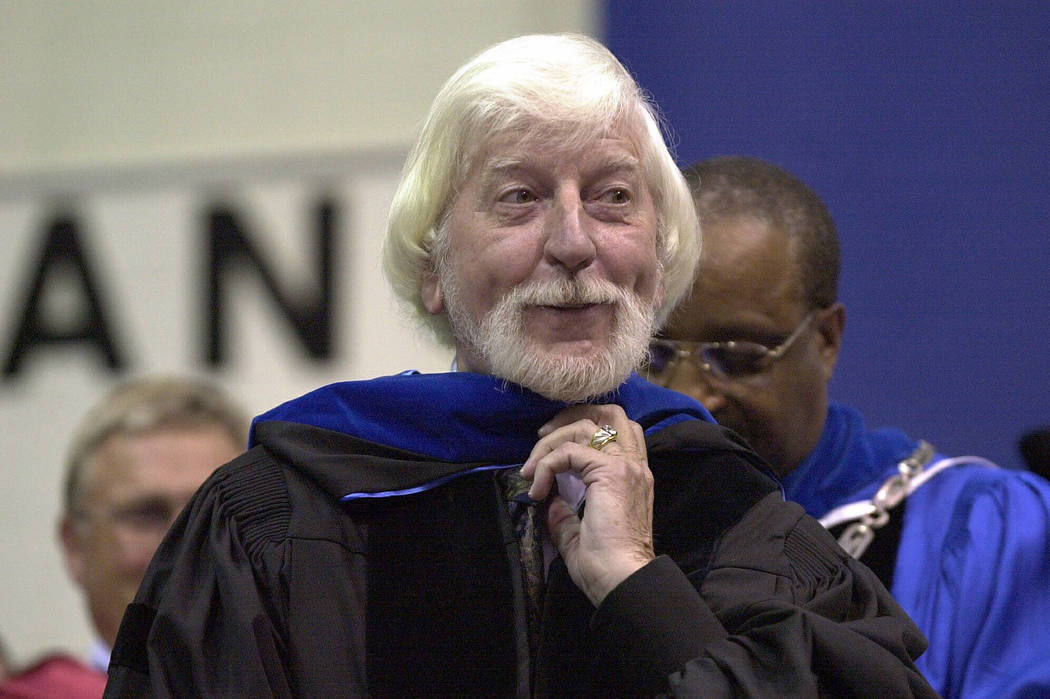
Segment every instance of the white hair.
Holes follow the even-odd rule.
[[[382,254],[384,271],[398,299],[446,345],[456,345],[447,314],[430,314],[422,304],[420,284],[424,276],[434,272],[434,245],[459,187],[466,181],[477,157],[493,140],[511,133],[522,139],[551,134],[565,148],[583,147],[600,134],[624,130],[637,143],[643,175],[654,199],[657,214],[659,257],[663,269],[665,294],[655,316],[659,326],[691,287],[699,255],[700,232],[691,194],[665,142],[655,107],[620,62],[600,43],[583,35],[531,35],[510,39],[486,49],[454,73],[439,92],[406,163],[391,206]]]

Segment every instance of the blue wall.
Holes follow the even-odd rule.
[[[1022,464],[1015,444],[1022,431],[1050,422],[1050,8],[1049,3],[813,3],[673,2],[645,3],[608,0],[606,42],[659,102],[678,140],[677,155],[682,165],[713,155],[740,153],[766,158],[798,174],[821,194],[835,217],[843,242],[843,273],[840,294],[848,309],[845,343],[831,396],[861,408],[872,427],[892,423],[952,454],[978,453],[1014,468]]]

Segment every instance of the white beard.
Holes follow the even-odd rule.
[[[550,399],[568,402],[582,402],[614,391],[646,358],[650,339],[655,329],[655,307],[633,292],[607,281],[570,278],[519,285],[506,294],[480,322],[462,307],[455,275],[441,270],[440,280],[451,325],[458,341],[473,350],[493,375],[523,386]],[[529,306],[611,304],[615,306],[615,326],[608,349],[588,356],[565,356],[552,354],[536,346],[525,330],[525,311]]]

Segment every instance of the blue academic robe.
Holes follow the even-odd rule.
[[[1050,483],[1032,473],[987,467],[979,458],[964,457],[965,463],[941,471],[907,498],[891,592],[926,635],[931,645],[916,665],[944,697],[989,697],[1050,696],[1050,495]],[[832,402],[823,434],[814,452],[783,480],[786,497],[803,505],[807,512],[818,519],[833,509],[849,503],[870,499],[882,484],[897,471],[897,464],[913,452],[918,444],[896,428],[867,431],[858,411]],[[938,453],[929,466],[946,457]]]

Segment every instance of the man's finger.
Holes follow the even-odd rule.
[[[562,557],[571,568],[575,562],[575,555],[578,548],[580,529],[580,520],[578,516],[564,499],[559,496],[552,499],[548,506],[547,525],[549,534],[552,542]]]
[[[525,465],[530,466],[528,472],[523,466],[522,475],[526,478],[532,477],[533,483],[529,490],[529,496],[534,500],[542,500],[547,496],[557,474],[573,471],[583,480],[589,467],[593,466],[598,455],[596,451],[573,441],[566,441],[540,458]]]

